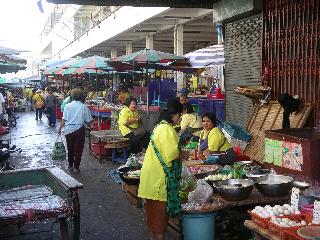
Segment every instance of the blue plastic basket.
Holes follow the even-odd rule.
[[[224,130],[232,137],[236,139],[241,140],[245,142],[249,142],[251,139],[251,134],[240,126],[238,125],[227,122],[224,122],[223,127]]]

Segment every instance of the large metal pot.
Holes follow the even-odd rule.
[[[230,201],[238,201],[243,200],[248,198],[254,186],[254,182],[252,180],[244,179],[231,179],[227,180],[224,180],[213,183],[213,185],[216,190],[225,200]]]
[[[266,180],[265,177],[261,177],[256,179],[256,187],[263,195],[271,197],[280,197],[288,195],[289,191],[291,190],[292,184],[294,179],[292,177],[288,176],[280,175],[270,174]]]

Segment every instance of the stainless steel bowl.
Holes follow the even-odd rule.
[[[254,182],[252,180],[244,179],[230,179],[228,180],[224,180],[213,183],[213,185],[216,190],[225,200],[230,201],[238,201],[242,200],[247,199],[252,191],[254,186]]]
[[[249,179],[254,181],[256,184],[258,178],[259,180],[260,178],[260,181],[268,179],[268,177],[271,173],[271,170],[267,169],[257,169],[249,171],[246,174],[246,175]]]
[[[289,176],[281,175],[270,174],[267,179],[263,176],[259,178],[256,179],[256,187],[264,196],[275,197],[280,197],[288,195],[289,191],[291,190],[292,184],[294,179],[293,178]]]

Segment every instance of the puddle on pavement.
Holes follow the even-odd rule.
[[[11,154],[10,163],[18,169],[22,168],[39,167],[45,166],[54,165],[65,168],[65,160],[62,164],[60,161],[53,161],[51,158],[51,154],[54,143],[57,137],[56,129],[60,123],[58,122],[56,127],[49,127],[47,121],[46,117],[44,115],[42,121],[35,121],[35,112],[26,112],[24,113],[15,113],[15,115],[19,117],[17,120],[17,126],[11,129],[9,134],[0,136],[0,139],[6,139],[11,141],[11,145],[16,145],[17,147],[22,149],[21,153],[15,153]]]

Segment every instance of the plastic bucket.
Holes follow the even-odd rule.
[[[182,214],[182,224],[184,240],[214,240],[215,238],[215,213],[205,213],[203,214]]]

